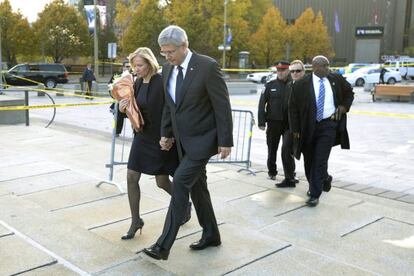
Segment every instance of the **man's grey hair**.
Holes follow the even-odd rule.
[[[170,45],[179,46],[184,45],[188,46],[188,38],[186,33],[185,30],[178,26],[174,25],[170,25],[161,31],[158,38],[158,42],[159,46]]]
[[[323,65],[328,64],[329,66],[329,62],[328,58],[322,55],[319,55],[315,56],[312,60],[312,64],[316,64]]]

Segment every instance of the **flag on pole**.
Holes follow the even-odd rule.
[[[100,5],[98,6],[97,7],[99,12],[100,24],[101,27],[104,28],[106,27],[106,6],[102,6]]]
[[[85,5],[84,7],[86,12],[88,24],[88,28],[90,33],[93,33],[95,29],[95,20],[94,5]]]
[[[335,11],[334,16],[334,22],[335,28],[335,32],[338,33],[340,32],[340,26],[339,17],[337,11]]]
[[[231,29],[227,24],[227,32],[226,45],[230,45],[232,41],[232,36]]]

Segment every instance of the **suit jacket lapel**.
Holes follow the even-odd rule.
[[[183,82],[183,83],[179,97],[176,102],[176,103],[177,110],[181,104],[187,92],[189,87],[196,73],[197,69],[196,62],[197,64],[197,54],[193,52],[193,54],[189,62]]]
[[[338,84],[335,80],[334,75],[333,77],[330,73],[327,77],[330,83],[332,89],[334,102],[335,104],[336,107],[337,105],[337,96]]]

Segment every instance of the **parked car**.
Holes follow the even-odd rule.
[[[379,65],[375,65],[377,66],[372,66],[361,68],[352,73],[343,75],[348,82],[353,86],[362,86],[366,83],[379,83],[379,77],[381,69],[380,69]],[[393,84],[401,81],[401,77],[397,71],[387,69],[387,71],[384,76],[384,81],[389,84]]]
[[[255,83],[262,83],[262,84],[266,83],[267,78],[273,74],[275,71],[276,73],[276,69],[275,67],[271,67],[267,69],[270,70],[265,72],[260,72],[252,73],[247,75],[246,80],[251,81]]]
[[[384,62],[384,66],[387,68],[397,71],[399,71],[400,75],[405,79],[410,79],[408,78],[414,79],[414,58],[406,57],[405,58],[401,58],[398,60],[389,60]]]
[[[384,82],[388,84],[394,84],[397,82],[401,82],[402,77],[401,76],[400,72],[393,70],[389,68],[386,68],[386,71],[384,75]],[[366,83],[379,83],[380,79],[380,74],[381,70],[380,68],[376,68],[369,71],[364,77],[365,84]]]
[[[344,67],[339,67],[335,69],[336,73],[343,75],[345,74],[349,74],[354,72],[359,69],[369,66],[371,66],[374,64],[362,63],[351,63]]]
[[[40,82],[44,84],[48,88],[52,88],[56,87],[57,83],[68,83],[68,72],[63,64],[57,64],[35,63],[32,64],[19,64],[10,69],[4,76],[6,83],[10,85],[16,85],[20,86],[35,85]]]

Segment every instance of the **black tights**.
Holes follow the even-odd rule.
[[[128,196],[131,213],[132,220],[130,229],[133,229],[136,224],[137,226],[140,222],[140,202],[141,194],[140,190],[139,181],[142,174],[133,170],[127,169],[127,184]],[[157,186],[162,189],[166,191],[167,193],[171,195],[172,187],[172,183],[169,179],[169,175],[156,175],[155,177]]]

